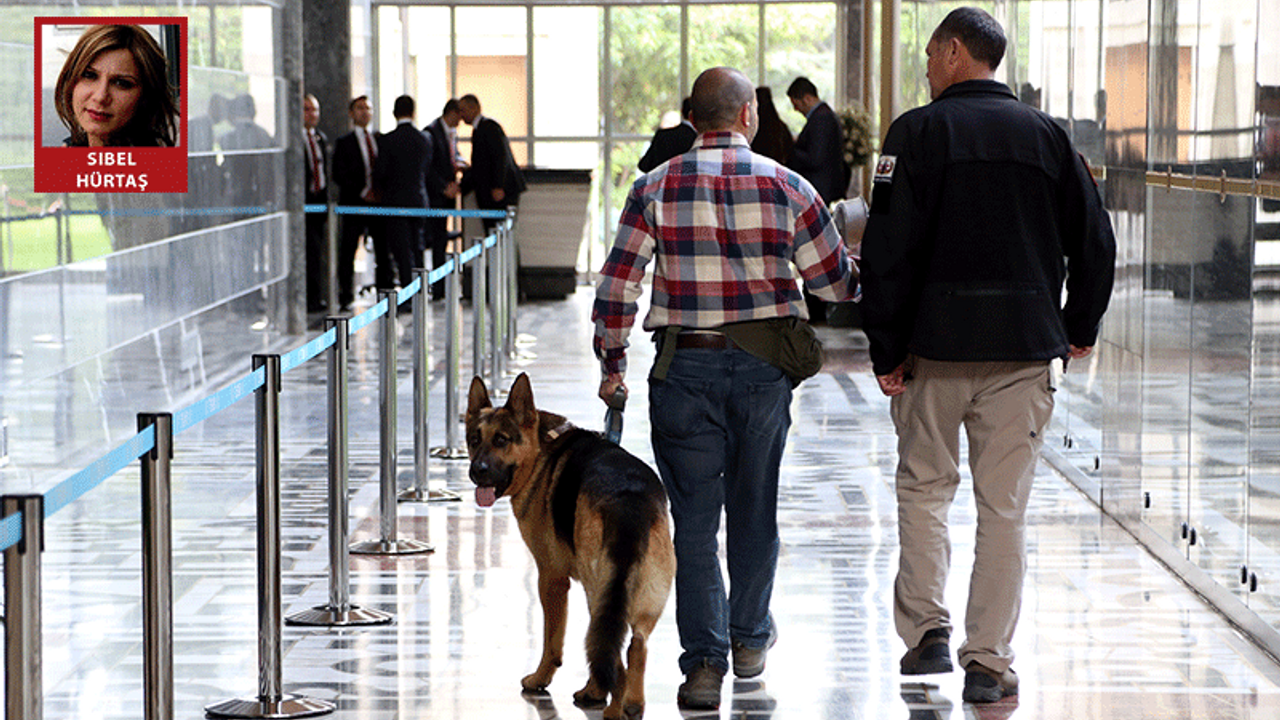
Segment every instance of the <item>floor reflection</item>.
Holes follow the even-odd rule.
[[[671,605],[649,641],[645,717],[761,720],[948,719],[1095,720],[1280,717],[1280,667],[1242,638],[1042,462],[1030,509],[1028,574],[1022,620],[1015,642],[1021,696],[981,708],[960,702],[964,673],[903,679],[896,670],[903,647],[892,627],[891,594],[898,542],[892,484],[896,441],[859,334],[827,327],[828,366],[796,391],[779,503],[782,548],[773,608],[781,636],[760,679],[726,682],[719,712],[681,712],[676,706],[678,642]],[[600,711],[576,708],[571,696],[587,679],[583,645],[588,617],[580,588],[571,590],[564,665],[546,695],[524,695],[519,680],[536,666],[542,644],[536,573],[505,501],[490,509],[476,508],[463,463],[436,460],[429,469],[430,485],[462,493],[462,502],[398,505],[398,533],[434,544],[432,555],[351,558],[351,602],[395,615],[390,626],[342,629],[284,627],[284,690],[336,703],[335,720],[600,718]],[[201,718],[205,705],[253,693],[258,686],[252,402],[242,402],[175,440],[175,716]],[[140,580],[137,472],[129,469],[48,521],[45,561],[45,717],[51,720],[136,720],[142,713]],[[282,404],[284,614],[326,603],[329,591],[323,361],[314,361],[286,375]],[[585,427],[600,428],[604,408],[594,395],[598,376],[590,351],[589,290],[561,302],[522,303],[519,320],[528,356],[515,369],[530,372],[537,403]],[[377,340],[375,334],[352,343],[350,532],[354,541],[378,535]],[[954,568],[947,599],[961,623],[975,526],[972,496],[963,484],[952,513]],[[652,462],[643,375],[636,372],[622,444]],[[413,467],[408,334],[401,341],[400,470]],[[428,427],[433,447],[445,439],[444,388],[438,379],[431,387]],[[652,345],[639,336],[633,344],[633,368],[650,365]],[[444,335],[442,315],[432,333]]]

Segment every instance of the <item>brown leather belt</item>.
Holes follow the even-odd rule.
[[[718,333],[680,333],[676,339],[676,349],[731,349],[737,347],[729,337]]]

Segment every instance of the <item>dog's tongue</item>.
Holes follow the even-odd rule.
[[[475,497],[477,505],[484,507],[490,507],[497,501],[496,493],[494,487],[476,487]]]

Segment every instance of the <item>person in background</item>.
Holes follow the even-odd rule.
[[[318,128],[320,109],[317,98],[311,94],[306,94],[303,103],[303,144],[306,172],[305,202],[309,205],[328,204],[328,184],[329,166],[327,137]],[[307,300],[308,312],[321,312],[327,308],[328,267],[327,212],[309,212],[305,214],[306,238],[306,250]]]
[[[1052,358],[1081,359],[1090,353],[1111,294],[1116,250],[1112,227],[1089,169],[1055,119],[1021,102],[1007,85],[993,79],[1007,45],[1002,28],[986,11],[964,6],[948,14],[927,42],[927,77],[933,102],[902,115],[889,128],[874,175],[870,214],[862,244],[863,316],[875,375],[890,404],[898,441],[896,480],[900,558],[893,593],[895,626],[908,648],[899,665],[904,675],[950,672],[951,617],[944,598],[951,560],[947,516],[961,478],[959,467],[960,428],[966,431],[978,525],[959,662],[965,671],[963,701],[983,704],[1019,693],[1012,646],[1026,570],[1025,517],[1036,464],[1053,409]]]
[[[811,182],[827,204],[844,198],[848,180],[843,161],[843,132],[840,121],[831,107],[819,98],[816,87],[807,77],[797,77],[788,88],[787,95],[794,109],[806,117],[805,124],[794,142],[788,166]]]
[[[338,186],[338,204],[349,207],[374,207],[378,202],[373,186],[373,169],[377,158],[378,134],[368,128],[372,118],[372,109],[367,96],[362,95],[351,100],[348,109],[352,130],[336,139],[334,144],[333,163],[333,178]],[[344,214],[342,218],[337,263],[339,305],[345,310],[349,308],[355,299],[354,274],[354,260],[362,237],[374,238],[380,233],[381,217],[373,215]]]
[[[456,145],[456,129],[462,118],[459,101],[455,99],[449,99],[444,106],[440,116],[427,125],[423,130],[432,145],[431,161],[427,175],[426,186],[429,204],[433,208],[452,209],[456,207],[460,191]],[[446,260],[448,237],[448,217],[426,219],[426,241],[431,252],[433,268],[441,267]],[[442,283],[437,283],[429,290],[433,299],[438,299],[443,296]]]
[[[794,138],[790,130],[780,117],[773,100],[772,93],[768,87],[761,86],[756,89],[757,100],[759,107],[759,130],[751,145],[752,151],[770,158],[781,164],[786,164],[791,156]]]
[[[466,94],[459,99],[459,107],[463,120],[473,128],[471,139],[472,151],[470,166],[465,173],[461,185],[462,193],[475,191],[477,207],[486,210],[504,210],[518,205],[519,197],[526,188],[524,177],[513,156],[508,138],[501,125],[497,121],[482,114],[480,101],[474,94]],[[484,224],[486,231],[491,231],[500,221],[485,219]]]
[[[90,26],[81,36],[64,63],[55,85],[55,106],[59,117],[71,134],[63,143],[68,146],[111,147],[176,147],[179,129],[176,91],[168,85],[165,54],[149,32],[136,25],[103,24]]]
[[[663,163],[690,150],[696,140],[697,132],[690,120],[691,100],[685,97],[681,107],[681,122],[673,127],[659,129],[655,134],[646,152],[638,163],[638,168],[643,172],[648,173]]]
[[[766,653],[777,637],[770,606],[780,542],[776,514],[780,467],[788,429],[793,384],[817,371],[821,353],[809,327],[795,273],[816,293],[833,301],[851,299],[856,289],[855,269],[820,197],[805,179],[748,148],[758,126],[754,85],[739,71],[721,66],[703,72],[692,86],[692,120],[701,135],[684,162],[668,162],[635,181],[624,204],[616,240],[602,268],[592,315],[595,326],[594,350],[601,361],[600,397],[606,401],[623,385],[628,335],[636,315],[646,267],[653,260],[652,296],[643,327],[658,335],[658,356],[648,380],[653,451],[671,503],[677,556],[676,617],[683,652],[678,663],[686,678],[678,689],[677,702],[687,709],[717,709],[731,654],[735,676],[749,678],[763,673]],[[717,538],[722,509],[726,517],[726,550],[731,591],[727,593],[720,567]]]
[[[381,136],[373,174],[374,189],[384,206],[396,208],[427,208],[425,180],[430,160],[431,146],[424,134],[414,126],[415,102],[411,96],[401,95],[395,100],[392,112],[398,123],[394,130]],[[379,291],[395,288],[397,274],[400,287],[407,287],[413,280],[413,269],[422,266],[422,217],[407,217],[389,216],[384,218],[382,248],[377,250],[378,260],[375,281]],[[380,244],[375,236],[375,249]]]

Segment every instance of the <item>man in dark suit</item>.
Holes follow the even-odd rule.
[[[475,191],[477,206],[481,209],[506,209],[517,205],[519,196],[526,188],[525,180],[513,157],[508,139],[502,127],[497,121],[482,115],[480,102],[474,94],[468,94],[459,99],[459,106],[463,121],[474,128],[471,137],[472,151],[470,167],[464,175],[461,188],[463,193]],[[484,224],[487,232],[497,225],[497,220],[485,220]]]
[[[667,161],[690,150],[698,134],[689,119],[691,102],[688,97],[682,103],[680,124],[670,128],[659,129],[655,134],[646,152],[637,164],[642,172],[647,173]]]
[[[393,114],[397,121],[396,129],[379,137],[378,157],[374,166],[373,185],[382,203],[386,207],[419,209],[427,207],[425,180],[430,161],[431,147],[427,139],[414,125],[415,104],[412,97],[403,94],[394,101]],[[383,251],[394,259],[395,274],[389,264],[378,261],[375,280],[380,291],[395,287],[393,276],[398,274],[400,287],[404,287],[412,283],[412,270],[422,265],[422,217],[406,217],[386,216],[383,223]],[[375,249],[379,244],[379,238],[375,237]]]
[[[819,99],[815,85],[805,77],[799,77],[788,87],[787,94],[795,110],[806,116],[806,123],[794,143],[790,160],[787,165],[807,179],[819,192],[825,202],[830,203],[844,198],[848,181],[843,160],[843,133],[840,121],[830,106]]]
[[[823,201],[828,204],[844,198],[848,181],[843,160],[843,132],[840,121],[830,106],[818,98],[816,86],[806,77],[798,77],[788,88],[787,95],[796,111],[806,115],[806,123],[794,142],[788,166],[808,180],[818,191]],[[805,290],[804,294],[812,323],[821,324],[826,322],[827,303]]]
[[[431,161],[426,180],[426,186],[429,204],[433,208],[449,209],[454,208],[460,193],[456,147],[456,129],[462,118],[459,100],[451,99],[446,102],[441,115],[422,130],[432,145]],[[427,218],[425,226],[427,244],[432,252],[432,268],[438,268],[445,262],[448,237],[448,218],[436,218]],[[430,289],[432,298],[441,297],[442,291],[438,284]]]
[[[306,170],[306,185],[305,204],[328,204],[328,138],[317,128],[321,112],[315,95],[306,94],[303,105],[304,139],[303,145]],[[327,250],[327,213],[314,213],[306,213],[306,283],[308,312],[319,312],[325,309],[328,283]]]
[[[378,155],[377,151],[378,135],[367,128],[373,116],[368,96],[359,96],[349,103],[349,115],[354,129],[335,140],[333,159],[333,178],[339,188],[338,203],[343,206],[368,207],[377,204],[373,188],[373,169]],[[346,310],[354,300],[354,260],[362,235],[377,237],[381,218],[371,215],[344,214],[341,223],[341,234],[338,251],[337,268],[339,290],[338,297],[341,307]]]

